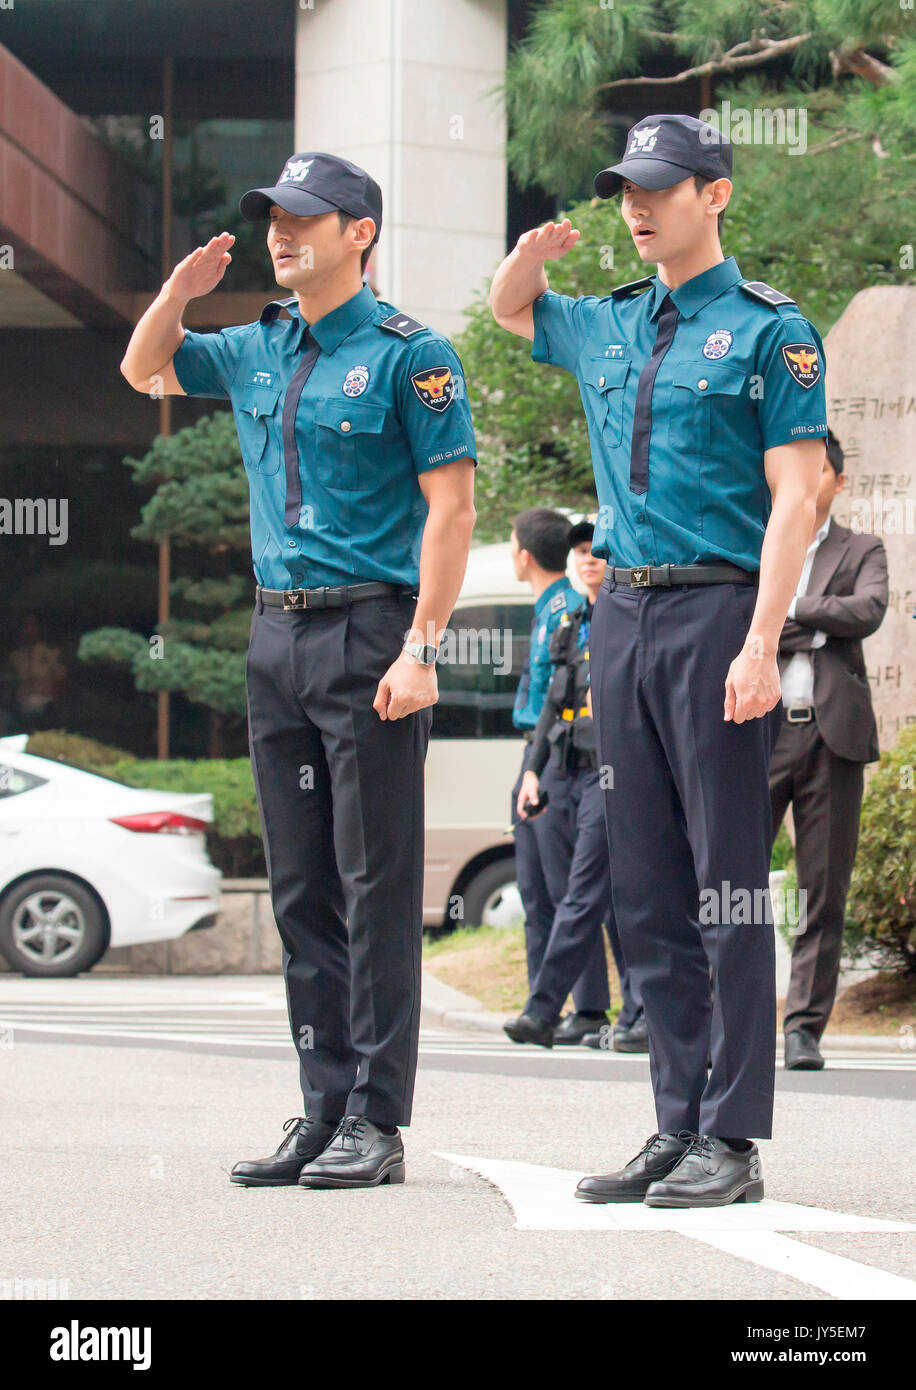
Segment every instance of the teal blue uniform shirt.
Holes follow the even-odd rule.
[[[520,681],[513,709],[513,725],[523,731],[536,728],[550,682],[552,667],[549,654],[550,636],[565,613],[578,611],[585,603],[585,599],[571,584],[566,575],[547,586],[535,602],[529,651]]]
[[[295,299],[268,303],[257,322],[212,333],[188,332],[173,359],[177,380],[187,395],[231,400],[249,486],[253,567],[258,584],[275,589],[345,585],[374,579],[415,587],[419,581],[419,553],[428,507],[417,480],[420,474],[460,457],[477,457],[461,361],[446,338],[381,302],[367,286],[314,324],[304,324]],[[289,423],[288,449],[285,455],[283,421],[286,388],[300,363],[307,328],[320,350]],[[295,478],[294,437],[302,502],[287,524],[287,454]],[[286,307],[291,318],[278,317]]]
[[[791,300],[759,282],[746,282],[731,256],[669,292],[679,315],[670,345],[660,361],[649,401],[636,410],[639,378],[652,354],[667,288],[654,276],[601,297],[572,298],[548,291],[534,301],[533,360],[565,368],[576,376],[586,413],[599,506],[592,551],[619,566],[728,562],[756,572],[772,500],[763,469],[766,449],[827,434],[823,347],[818,333]],[[634,430],[648,430],[648,487],[631,491],[631,448]]]

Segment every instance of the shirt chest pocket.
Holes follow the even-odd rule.
[[[602,358],[587,359],[582,374],[583,392],[587,413],[601,433],[603,442],[610,447],[618,446],[622,440],[625,388],[631,365],[631,361]]]
[[[316,479],[328,488],[347,490],[369,489],[377,485],[380,478],[383,446],[381,438],[387,415],[385,406],[355,403],[349,400],[328,399],[318,402],[315,409],[315,456],[306,463],[306,474],[313,468]]]
[[[726,367],[715,368],[704,363],[675,364],[669,399],[668,441],[672,450],[696,457],[728,461],[734,457],[736,442],[747,444],[753,411],[745,390],[747,378],[741,369]]]
[[[257,472],[268,474],[278,472],[282,455],[281,417],[277,407],[282,389],[248,383],[238,401],[236,419],[240,446],[245,466]]]

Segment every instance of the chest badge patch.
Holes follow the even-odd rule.
[[[370,371],[367,365],[358,365],[353,367],[347,372],[342,385],[343,394],[351,398],[358,397],[366,390],[370,379]]]
[[[727,354],[733,342],[733,334],[728,330],[716,330],[708,336],[702,350],[703,356],[711,360],[718,360]]]
[[[454,395],[454,383],[451,369],[446,366],[438,366],[412,374],[410,379],[417,396],[426,407],[438,413],[444,412],[451,403]]]
[[[782,346],[782,353],[785,364],[792,377],[805,389],[810,389],[820,378],[820,364],[817,352],[813,344],[796,343]]]

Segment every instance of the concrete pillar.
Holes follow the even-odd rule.
[[[319,149],[342,155],[365,167],[381,184],[386,208],[373,276],[381,297],[443,332],[454,335],[463,325],[463,312],[504,254],[506,213],[505,123],[500,101],[490,93],[504,79],[506,52],[506,0],[342,0],[299,0],[296,48],[296,150]]]

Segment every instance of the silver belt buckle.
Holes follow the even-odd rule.
[[[813,717],[813,713],[810,707],[800,707],[796,706],[787,708],[786,717],[788,722],[797,724],[811,722]]]
[[[647,566],[631,567],[630,572],[630,583],[631,587],[646,587],[651,586],[651,567]]]
[[[283,591],[283,611],[292,611],[301,610],[306,608],[306,595],[305,590],[287,590]]]

